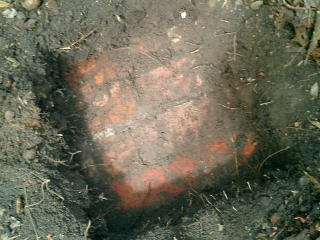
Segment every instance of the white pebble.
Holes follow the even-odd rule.
[[[11,19],[15,17],[16,17],[17,13],[17,11],[13,8],[9,8],[7,9],[2,12],[2,16],[6,18]]]
[[[254,10],[258,10],[263,4],[263,1],[259,1],[261,0],[253,2],[250,6],[250,8]]]
[[[181,12],[180,14],[182,19],[185,19],[187,15],[187,13],[185,12]]]
[[[312,99],[314,99],[318,98],[319,92],[319,86],[318,82],[317,82],[313,84],[310,90],[310,94]]]
[[[14,118],[15,117],[15,113],[11,111],[6,111],[4,115],[5,119],[7,122],[11,122]]]
[[[24,0],[21,4],[23,8],[27,9],[28,10],[32,10],[37,9],[40,5],[40,0]]]

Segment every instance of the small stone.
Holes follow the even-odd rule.
[[[294,124],[294,127],[298,128],[301,127],[302,122],[294,122],[293,126]]]
[[[12,217],[11,216],[10,221],[12,221],[9,226],[12,231],[13,231],[17,228],[21,227],[21,222],[17,220],[15,219],[17,218]]]
[[[32,10],[37,9],[40,5],[41,1],[40,3],[40,0],[24,0],[21,4],[23,8],[27,9],[28,10]]]
[[[56,0],[46,0],[45,2],[45,6],[49,9],[55,13],[58,13],[59,12],[59,8],[58,4]]]
[[[299,185],[301,186],[305,186],[309,184],[309,182],[310,182],[308,177],[306,176],[302,176],[299,180]]]
[[[253,10],[257,10],[263,5],[263,1],[257,1],[253,2],[250,6],[251,9]]]
[[[31,160],[35,158],[36,156],[36,150],[34,149],[27,149],[29,150],[25,150],[23,153],[23,158],[26,160]]]
[[[6,121],[10,122],[14,119],[15,115],[15,113],[11,111],[6,111],[4,115]]]
[[[270,227],[268,223],[266,222],[264,223],[263,224],[262,222],[261,227],[263,230],[270,229]]]
[[[218,224],[217,227],[217,231],[221,232],[222,231],[224,230],[224,225]]]
[[[318,98],[319,92],[319,85],[317,81],[316,83],[314,83],[311,87],[310,91],[311,99],[313,100],[317,98]]]
[[[243,6],[243,1],[241,0],[236,0],[235,3],[235,7],[237,8]]]
[[[7,9],[2,12],[2,16],[5,18],[12,19],[16,17],[17,13],[17,11],[13,8],[9,8]]]
[[[185,11],[180,13],[182,19],[185,19],[187,15],[187,13]]]

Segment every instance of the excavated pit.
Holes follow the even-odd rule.
[[[154,24],[147,24],[142,28],[128,29],[130,36],[122,46],[98,49],[89,54],[84,51],[69,57],[62,54],[57,58],[48,55],[46,61],[50,62],[49,77],[55,85],[50,91],[52,96],[46,98],[39,97],[41,105],[46,106],[43,111],[51,113],[51,117],[63,134],[65,139],[72,150],[72,161],[68,163],[79,171],[87,182],[92,202],[91,206],[87,211],[90,217],[99,223],[97,235],[108,229],[117,232],[129,231],[139,228],[149,221],[155,222],[159,219],[166,219],[171,211],[177,212],[172,218],[174,222],[201,209],[201,204],[194,204],[193,196],[201,196],[203,191],[215,191],[224,190],[236,180],[256,175],[263,155],[278,148],[278,140],[262,131],[268,118],[259,119],[256,108],[256,82],[242,77],[244,69],[233,69],[232,65],[240,56],[249,54],[246,48],[241,48],[242,52],[235,52],[235,33],[222,31],[225,22],[206,21],[213,14],[203,8],[203,13],[196,21],[192,18],[172,24],[164,24],[154,32]],[[52,100],[51,108],[48,103],[48,98]],[[264,72],[260,69],[256,69],[259,74]],[[231,27],[236,30],[238,24]]]
[[[137,224],[136,220],[122,226],[118,224],[119,220],[127,222],[130,217],[138,218],[142,213],[148,215],[161,206],[169,207],[185,200],[190,191],[200,191],[211,188],[219,188],[219,184],[227,184],[238,175],[242,168],[248,168],[248,162],[259,144],[250,119],[249,107],[252,96],[238,93],[236,88],[229,79],[224,78],[216,66],[203,63],[201,57],[195,54],[198,47],[183,41],[178,41],[168,35],[158,36],[148,34],[131,40],[127,47],[110,50],[88,58],[76,60],[64,74],[65,85],[68,90],[62,103],[58,103],[58,108],[70,126],[67,134],[70,144],[81,152],[77,160],[80,166],[80,170],[88,181],[96,194],[102,197],[101,202],[95,203],[90,211],[95,215],[107,215],[110,223],[117,229],[127,228]],[[250,169],[256,168],[253,163]]]

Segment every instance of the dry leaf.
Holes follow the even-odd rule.
[[[295,37],[291,40],[297,43],[303,47],[306,47],[309,43],[309,38],[308,33],[306,27],[302,26],[300,26],[295,28]]]
[[[46,238],[46,240],[53,240],[53,237],[51,235],[47,235]]]
[[[0,8],[8,8],[10,5],[10,3],[4,1],[0,1]]]
[[[315,59],[320,59],[320,48],[316,48],[311,52],[311,56]]]
[[[275,213],[270,217],[270,222],[274,225],[278,223],[281,218],[281,216],[279,214]]]
[[[311,53],[310,55],[316,62],[320,67],[320,48],[315,48]]]

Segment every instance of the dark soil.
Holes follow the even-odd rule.
[[[316,239],[320,237],[320,189],[319,152],[320,129],[314,124],[320,117],[318,98],[312,98],[309,93],[311,86],[320,79],[316,64],[311,61],[306,65],[301,64],[305,57],[291,40],[293,36],[293,27],[289,24],[279,31],[275,27],[280,5],[273,2],[266,2],[257,10],[250,9],[250,1],[215,1],[211,0],[189,1],[108,0],[104,1],[67,0],[63,1],[45,0],[38,9],[28,11],[21,7],[20,1],[15,1],[11,6],[17,10],[17,17],[10,19],[0,16],[0,105],[0,240],[11,239],[116,239],[148,240],[263,239]],[[75,136],[82,124],[81,117],[72,118],[74,102],[64,102],[70,93],[64,78],[74,62],[93,56],[98,56],[104,51],[127,47],[132,40],[143,35],[153,36],[168,34],[170,38],[179,38],[190,44],[188,51],[196,51],[197,59],[203,61],[203,67],[208,67],[208,78],[218,79],[235,92],[241,103],[237,106],[225,105],[229,111],[241,111],[258,136],[258,148],[250,164],[241,169],[239,178],[227,179],[218,186],[204,191],[192,191],[174,204],[126,220],[110,215],[99,205],[108,206],[108,196],[102,196],[96,186],[88,183],[79,170],[80,153]]]

